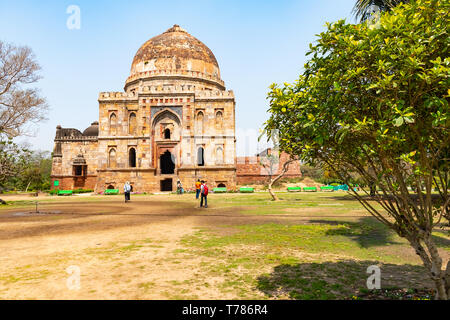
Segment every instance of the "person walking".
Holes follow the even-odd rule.
[[[177,193],[179,194],[183,194],[183,190],[184,191],[180,180],[178,178],[177,185]]]
[[[203,200],[205,202],[205,206],[204,207],[207,208],[208,206],[207,204],[208,188],[206,184],[206,181],[201,181],[201,198],[200,207],[203,207]]]
[[[198,199],[201,192],[201,183],[199,178],[195,184],[196,190],[196,199]]]
[[[129,182],[127,181],[124,186],[125,202],[126,204],[126,202],[130,201],[131,186]]]

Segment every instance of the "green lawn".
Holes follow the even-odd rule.
[[[126,240],[119,238],[113,242],[89,246],[75,254],[69,251],[61,252],[47,260],[43,257],[39,261],[40,265],[23,270],[25,279],[40,279],[54,274],[51,268],[64,270],[58,259],[69,260],[72,256],[120,267],[120,275],[115,267],[107,272],[117,285],[121,285],[121,279],[131,271],[139,273],[151,271],[145,279],[133,277],[127,280],[138,285],[124,288],[121,298],[127,298],[130,293],[135,298],[145,297],[149,294],[159,292],[168,299],[207,298],[212,294],[235,299],[351,299],[367,293],[366,282],[369,275],[366,271],[368,266],[377,265],[381,268],[382,289],[399,288],[409,290],[419,290],[433,286],[421,262],[408,243],[368,214],[359,203],[345,192],[290,193],[279,192],[280,202],[272,202],[268,193],[240,194],[209,194],[209,209],[199,209],[193,194],[175,195],[134,195],[130,204],[124,205],[122,196],[60,197],[49,197],[39,201],[41,208],[69,207],[72,213],[80,205],[86,214],[76,219],[90,219],[86,225],[93,228],[115,219],[120,226],[129,228],[129,234],[133,235],[133,228],[128,219],[144,223],[142,219],[152,219],[151,214],[165,215],[161,208],[169,208],[170,227],[183,229],[183,219],[188,219],[195,226],[194,231],[182,236],[170,245],[170,251],[164,251],[169,242],[154,237],[151,223],[146,233]],[[448,229],[435,229],[434,238],[441,251],[445,263],[450,256],[450,239]],[[151,277],[159,266],[169,266],[174,269],[181,269],[182,279],[162,281]],[[34,209],[34,199],[11,202],[0,208],[0,213],[7,213],[14,209]],[[95,213],[106,213],[110,210],[126,208],[126,215],[109,216],[95,215],[90,218],[88,214],[93,204],[97,208]],[[16,271],[10,269],[0,280],[9,285],[21,283]],[[61,221],[54,220],[55,227],[64,222],[65,217],[56,214],[43,221],[48,224],[59,216]],[[101,297],[97,287],[92,286],[86,297]],[[32,268],[45,272],[38,277]],[[152,261],[142,260],[142,256],[151,257]],[[110,228],[110,234],[115,235],[115,228]],[[158,207],[157,211],[153,211],[152,204]],[[192,262],[196,260],[194,272]],[[77,232],[84,231],[78,227]]]
[[[222,274],[225,278],[222,289],[226,291],[237,291],[242,298],[262,298],[254,292],[264,292],[264,298],[310,299],[325,299],[348,298],[367,291],[365,284],[367,277],[366,270],[369,265],[377,265],[381,267],[383,288],[421,288],[431,284],[420,261],[409,246],[407,242],[365,212],[359,203],[345,193],[300,193],[294,194],[280,193],[281,202],[271,202],[267,194],[259,194],[248,196],[237,195],[228,197],[216,197],[210,202],[217,206],[229,208],[239,208],[241,214],[246,215],[250,214],[279,216],[294,215],[302,219],[297,222],[291,220],[262,223],[223,225],[200,229],[197,233],[184,239],[182,243],[196,254],[206,257],[209,262],[204,264],[204,270],[212,275]],[[450,239],[447,231],[435,231],[435,239],[439,247],[450,256]]]

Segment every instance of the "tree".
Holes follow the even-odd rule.
[[[283,163],[281,170],[279,170],[280,161],[280,154],[278,148],[274,150],[268,149],[260,158],[260,164],[263,168],[268,177],[268,191],[271,196],[273,201],[277,201],[279,200],[278,196],[274,193],[273,189],[273,185],[280,179],[285,175],[289,168],[289,165],[293,162],[297,160],[293,159],[289,159]]]
[[[393,8],[401,3],[406,3],[410,1],[406,0],[357,0],[353,9],[353,13],[355,14],[356,18],[359,18],[362,22],[367,20],[371,18],[375,13],[379,12],[383,12],[392,10]]]
[[[418,0],[402,4],[381,15],[376,25],[364,23],[358,25],[346,24],[343,20],[327,25],[327,30],[319,35],[317,41],[308,53],[311,57],[305,65],[305,70],[296,83],[282,86],[272,85],[269,95],[271,116],[264,126],[267,132],[278,129],[281,149],[292,155],[298,155],[304,162],[325,164],[347,183],[351,180],[351,173],[355,171],[368,186],[376,183],[378,187],[373,198],[350,190],[368,212],[409,242],[421,259],[436,288],[436,299],[450,299],[450,261],[445,269],[432,234],[434,228],[442,224],[449,211],[449,184],[448,169],[450,136],[449,132],[450,64],[449,50],[450,46],[448,1]],[[377,209],[370,200],[375,200],[384,210]],[[433,188],[437,189],[439,193],[433,193]]]
[[[19,146],[11,140],[5,141],[0,141],[0,191],[7,189],[14,189],[27,191],[30,190],[48,190],[50,187],[50,178],[52,161],[49,152],[45,151],[33,151],[25,144]]]
[[[0,141],[0,192],[2,191],[12,184],[15,184],[10,179],[18,177],[19,173],[23,172],[26,167],[27,159],[30,159],[31,152],[27,149],[19,146],[10,139],[6,141]]]
[[[31,190],[46,190],[50,189],[50,178],[52,161],[51,160],[50,153],[46,151],[31,151],[29,155],[25,161],[23,168],[19,174],[18,172],[15,184],[15,188],[26,191]]]
[[[26,159],[27,150],[16,145],[11,139],[20,135],[29,134],[32,125],[44,120],[48,107],[44,98],[40,97],[38,89],[32,88],[25,88],[22,86],[27,86],[36,82],[40,79],[38,72],[40,69],[30,48],[26,47],[18,47],[0,41],[0,190],[3,190],[12,177],[15,177],[18,172],[23,172],[18,168],[23,164]]]
[[[38,81],[40,77],[37,73],[40,69],[30,48],[26,47],[17,47],[0,41],[0,136],[15,137],[20,135],[29,133],[32,125],[44,120],[48,107],[44,98],[40,97],[38,89],[33,88],[23,88],[22,85],[29,85]]]

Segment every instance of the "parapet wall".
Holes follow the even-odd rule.
[[[263,166],[264,161],[263,157],[258,156],[246,157],[237,157],[236,171],[237,181],[237,185],[256,184],[263,184],[267,183],[270,176],[270,172],[274,176],[278,175],[281,171],[285,162],[289,159],[289,155],[285,153],[281,153],[280,157],[277,163],[272,168],[272,172],[268,169]],[[294,162],[290,163],[288,171],[285,173],[284,177],[294,178],[298,178],[302,177],[299,160]]]
[[[228,99],[232,100],[235,98],[233,90],[224,91],[218,90],[188,90],[186,86],[179,86],[175,85],[170,87],[147,86],[143,86],[141,91],[139,91],[139,94],[181,94],[190,95],[194,94],[196,100],[211,99]],[[131,92],[101,92],[98,99],[100,102],[115,101],[119,100],[127,102],[136,102],[138,98],[138,94]]]
[[[159,77],[164,76],[168,76],[184,78],[196,78],[200,79],[214,82],[218,84],[223,87],[225,87],[224,81],[217,77],[204,73],[198,71],[178,70],[153,70],[149,71],[141,72],[131,75],[126,81],[126,86],[131,82],[145,78]]]

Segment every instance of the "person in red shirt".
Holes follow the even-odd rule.
[[[200,207],[203,207],[203,200],[205,202],[205,206],[204,207],[206,208],[208,207],[207,204],[208,188],[206,184],[206,181],[201,181],[201,198]]]

